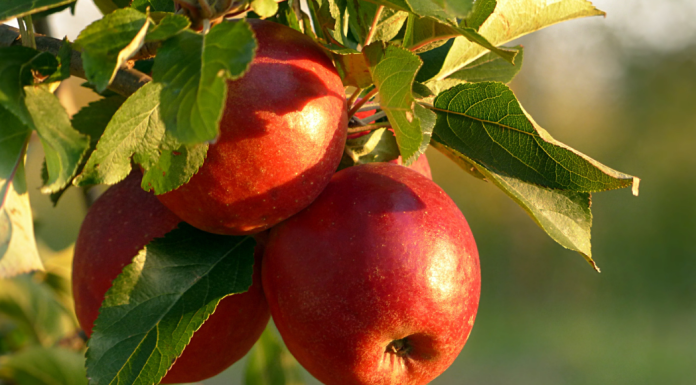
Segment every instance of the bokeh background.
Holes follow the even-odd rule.
[[[608,14],[606,18],[597,17],[566,22],[529,35],[516,42],[525,46],[525,61],[521,72],[511,85],[519,99],[531,115],[556,138],[618,170],[643,178],[639,198],[626,189],[593,195],[593,254],[603,273],[597,275],[580,256],[557,245],[538,228],[527,214],[493,185],[474,179],[435,151],[428,151],[435,181],[456,201],[468,220],[478,242],[483,276],[482,298],[476,323],[469,341],[453,366],[432,384],[504,385],[547,384],[646,384],[696,385],[696,168],[696,2],[692,0],[634,1],[598,0],[593,3]],[[44,254],[51,255],[71,247],[86,209],[84,195],[73,188],[55,209],[39,191],[39,172],[43,155],[38,144],[30,147],[27,171],[37,234]],[[66,11],[48,18],[52,36],[75,38],[78,32],[100,15],[89,0],[79,0],[75,17]],[[62,101],[71,114],[97,96],[78,86],[82,81],[74,78],[59,90]],[[240,384],[244,360],[217,377],[203,382],[207,385]],[[307,383],[317,383],[306,374]]]

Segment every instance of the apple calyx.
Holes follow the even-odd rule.
[[[407,336],[401,339],[392,341],[386,348],[386,353],[393,354],[399,357],[405,357],[409,355],[413,348]]]

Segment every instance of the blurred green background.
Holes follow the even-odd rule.
[[[522,385],[527,384],[696,384],[696,203],[696,73],[696,2],[687,0],[656,2],[636,0],[630,2],[605,0],[593,2],[608,13],[607,17],[577,20],[553,26],[512,43],[525,45],[525,64],[512,86],[521,102],[538,123],[558,139],[620,171],[639,176],[643,181],[637,199],[627,189],[593,195],[593,254],[603,273],[597,275],[580,256],[557,245],[513,202],[491,184],[474,179],[435,151],[428,151],[435,181],[447,191],[466,215],[479,245],[483,278],[480,310],[470,340],[453,366],[432,384]],[[35,210],[37,235],[47,249],[60,250],[70,246],[76,236],[85,208],[83,195],[74,189],[54,210],[46,197],[39,193],[40,146],[32,146],[28,166],[32,204]],[[241,383],[242,361],[223,374],[203,383],[210,385]],[[53,18],[54,37],[64,34],[62,21],[77,20],[61,14]],[[90,96],[74,96],[61,91],[67,107],[83,104]],[[89,2],[78,2],[78,20],[89,19]]]

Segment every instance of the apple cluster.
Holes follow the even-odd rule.
[[[345,93],[339,76],[327,54],[309,38],[285,26],[266,21],[250,20],[259,45],[255,58],[245,76],[228,83],[228,98],[217,141],[210,145],[205,163],[189,182],[173,191],[157,196],[140,188],[142,176],[138,170],[108,190],[93,204],[84,221],[76,245],[73,266],[73,289],[77,318],[88,336],[112,281],[150,241],[167,233],[184,221],[201,230],[224,235],[254,235],[257,241],[252,287],[247,292],[226,297],[198,331],[161,383],[197,382],[219,373],[245,355],[262,333],[271,316],[289,350],[303,367],[324,384],[427,384],[450,366],[465,344],[474,323],[480,295],[480,270],[477,248],[467,222],[453,201],[430,179],[430,170],[424,155],[411,169],[398,164],[376,163],[355,166],[336,172],[346,140],[348,120]]]

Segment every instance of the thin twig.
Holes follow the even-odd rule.
[[[350,134],[359,133],[367,131],[373,131],[378,129],[387,127],[391,127],[391,123],[387,122],[382,122],[384,123],[380,123],[362,126],[352,127],[348,128],[347,133]]]
[[[360,108],[360,107],[372,98],[378,91],[376,87],[373,89],[359,101],[353,105],[349,112],[348,111],[348,116],[349,118],[353,116]]]
[[[364,46],[366,46],[370,44],[376,32],[378,22],[382,12],[384,8],[382,5],[377,8],[373,22],[367,36],[365,40]]]
[[[351,108],[353,104],[357,99],[359,95],[362,91],[362,88],[357,88],[351,95],[348,100],[347,105]]]

